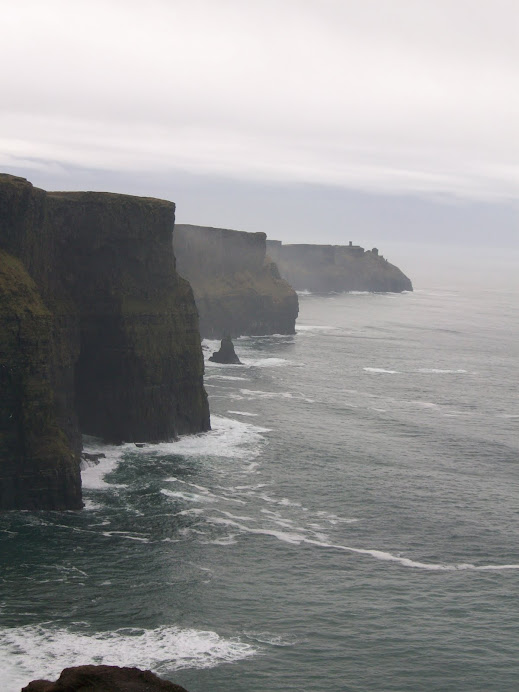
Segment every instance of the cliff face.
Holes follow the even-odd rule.
[[[295,322],[298,312],[298,300],[295,292],[288,283],[281,278],[276,266],[266,254],[266,237],[264,233],[251,233],[222,229],[176,224],[174,236],[174,248],[177,261],[177,270],[191,282],[200,316],[200,332],[205,337],[221,338],[227,336],[274,334],[290,334],[295,332]]]
[[[0,294],[2,302],[0,333],[0,377],[9,394],[0,404],[0,508],[74,508],[81,507],[79,465],[80,431],[112,441],[154,441],[209,429],[209,412],[203,384],[203,365],[196,309],[190,285],[176,273],[171,241],[174,222],[174,204],[165,201],[101,193],[46,193],[20,178],[0,175]]]
[[[377,249],[366,251],[357,245],[341,246],[304,244],[284,245],[278,241],[267,241],[268,251],[278,265],[281,275],[297,290],[307,290],[315,292],[347,291],[396,292],[413,291],[410,279],[397,267],[391,264],[379,254]]]
[[[53,384],[54,342],[55,320],[43,301],[34,282],[17,259],[0,250],[0,508],[51,509],[80,508],[81,500],[77,439],[74,435],[67,436],[64,425],[60,425],[60,416]]]

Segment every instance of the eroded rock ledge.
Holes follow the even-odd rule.
[[[345,246],[333,245],[294,244],[283,245],[281,241],[267,240],[267,251],[276,263],[282,276],[297,290],[306,290],[314,292],[351,291],[392,292],[413,291],[412,284],[409,278],[397,267],[389,263],[375,248],[367,251],[360,247],[351,243]]]
[[[179,273],[191,282],[200,316],[200,330],[203,337],[220,338],[226,335],[234,337],[241,335],[290,334],[295,333],[295,322],[298,312],[298,298],[292,287],[280,277],[277,267],[266,254],[266,235],[262,233],[252,233],[216,228],[177,224],[175,228],[174,247]]]
[[[209,411],[203,383],[203,364],[196,308],[190,284],[176,273],[172,245],[175,205],[167,201],[105,193],[49,193],[33,187],[26,179],[0,174],[0,456],[0,509],[76,509],[82,507],[79,466],[82,432],[99,436],[110,442],[169,440],[182,433],[195,433],[209,429]]]

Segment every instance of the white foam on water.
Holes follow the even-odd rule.
[[[231,376],[223,375],[213,374],[208,376],[204,379],[208,380],[210,379],[223,380],[238,381],[242,380],[246,381],[250,381],[250,378],[239,376]]]
[[[281,358],[270,357],[264,358],[255,358],[253,359],[244,357],[246,356],[239,355],[241,362],[242,360],[243,365],[251,367],[277,367],[289,365],[291,361]]]
[[[244,416],[249,417],[257,417],[258,415],[259,414],[249,412],[232,410],[228,410],[228,413],[236,415]]]
[[[202,434],[181,436],[178,441],[150,444],[143,448],[137,448],[132,445],[126,446],[134,453],[166,455],[199,456],[211,456],[242,459],[251,459],[258,455],[265,438],[262,433],[270,432],[269,428],[264,428],[230,418],[213,414],[211,418],[212,430]]]
[[[202,341],[202,349],[204,353],[208,357],[212,355],[213,351],[220,349],[221,341],[217,339],[205,339],[205,337]]]
[[[101,534],[107,537],[115,537],[123,539],[128,540],[145,543],[149,543],[151,542],[150,538],[146,538],[141,536],[137,536],[129,533],[130,532],[116,531],[105,531]]]
[[[106,457],[95,461],[86,460],[82,460],[81,465],[81,476],[83,489],[92,490],[105,490],[109,488],[120,487],[126,487],[120,484],[112,484],[105,480],[105,476],[116,469],[122,458],[125,446],[112,446],[99,444],[95,445],[90,444],[84,447],[84,452],[91,453],[102,453]]]
[[[428,402],[413,400],[409,403],[415,404],[424,408],[433,409],[440,409],[439,405],[432,402]]]
[[[235,545],[237,542],[235,534],[230,534],[227,536],[223,537],[206,541],[201,541],[202,544],[207,544],[211,545],[224,546]]]
[[[305,289],[303,290],[297,290],[296,293],[298,296],[302,296],[313,295],[309,290]]]
[[[248,638],[259,643],[279,647],[293,646],[298,643],[298,639],[292,635],[285,634],[281,635],[267,632],[258,632],[244,631],[243,634]]]
[[[229,512],[222,510],[216,510],[218,511],[225,516],[232,519],[236,519],[242,521],[255,521],[257,520],[252,517],[236,515],[235,515]]]
[[[468,371],[463,369],[454,369],[456,370],[448,369],[426,368],[421,368],[416,371],[423,374],[468,374]]]
[[[296,325],[296,332],[298,333],[303,332],[307,332],[323,330],[334,330],[338,328],[332,326],[326,325]]]
[[[215,499],[207,495],[177,491],[171,491],[167,489],[161,489],[160,493],[170,498],[182,500],[189,502],[206,502],[210,503],[215,502]]]
[[[286,398],[290,399],[294,397],[293,393],[289,392],[267,392],[260,390],[239,389],[242,395],[251,399],[258,398],[263,399]]]
[[[201,490],[201,493],[194,493],[178,491],[172,491],[168,489],[161,489],[161,494],[174,499],[179,499],[191,502],[204,502],[213,503],[219,500],[226,502],[241,504],[246,504],[246,502],[240,499],[223,496],[214,494],[200,486],[197,486],[193,484],[188,484]]]
[[[132,442],[117,446],[112,446],[94,442],[90,439],[85,451],[91,453],[103,453],[106,457],[96,461],[82,461],[82,480],[83,488],[89,490],[105,490],[110,488],[127,487],[123,485],[110,483],[104,478],[117,468],[125,453],[151,455],[149,454],[195,456],[211,456],[253,460],[259,453],[264,440],[263,434],[271,430],[231,418],[215,415],[211,416],[212,430],[206,433],[182,436],[177,441],[154,444],[150,443],[143,447],[136,447]]]
[[[241,500],[237,498],[230,497],[223,495],[216,494],[211,491],[206,487],[194,483],[181,480],[174,477],[171,477],[164,480],[168,481],[177,482],[188,485],[198,490],[202,493],[204,497],[212,498],[211,501],[222,500],[228,502],[232,502],[242,504],[246,504],[245,501]],[[220,486],[215,486],[220,489],[225,490],[231,491],[233,490]],[[171,491],[167,491],[168,495]]]
[[[35,678],[57,679],[63,668],[91,663],[96,664],[126,666],[150,669],[158,673],[187,668],[209,668],[225,663],[237,661],[254,655],[257,651],[254,647],[236,638],[226,639],[219,636],[216,632],[167,626],[150,629],[126,628],[108,632],[87,633],[40,625],[0,629],[0,672],[3,692],[17,692]]]
[[[88,498],[83,498],[84,506],[84,511],[95,511],[101,509],[101,505],[98,504]]]
[[[271,536],[283,542],[294,544],[307,544],[322,548],[343,551],[356,554],[369,556],[381,561],[394,562],[404,567],[413,568],[430,571],[496,571],[519,570],[519,564],[493,565],[475,565],[471,563],[460,563],[456,564],[442,563],[427,563],[414,560],[377,549],[358,548],[325,542],[327,538],[317,535],[316,539],[308,537],[304,528],[295,528],[300,533],[277,531],[266,528],[255,528],[244,525],[230,519],[210,518],[208,520],[215,524],[220,524],[236,528],[246,533],[253,534]]]
[[[246,398],[247,400],[262,399],[292,399],[302,401],[309,403],[315,403],[315,400],[306,398],[303,392],[268,392],[260,390],[240,389],[241,396],[238,398]]]
[[[232,520],[215,517],[211,517],[207,519],[210,523],[228,526],[235,527],[247,533],[261,535],[272,536],[281,541],[293,544],[299,544],[305,541],[305,536],[300,534],[291,533],[264,528],[263,529],[247,527]]]
[[[240,371],[243,371],[243,366],[246,365],[242,360],[242,364],[232,363],[221,363],[209,360],[206,360],[205,363],[206,373],[208,369],[228,369]],[[206,379],[210,379],[211,375],[207,376],[206,374]],[[237,354],[241,361],[241,354]]]
[[[287,498],[275,498],[268,495],[264,493],[256,495],[261,499],[269,503],[275,504],[288,507],[288,506],[301,508],[302,507],[301,503],[297,501],[293,501]]]
[[[399,371],[392,370],[380,368],[368,367],[364,367],[363,370],[370,373],[385,374],[400,374]]]

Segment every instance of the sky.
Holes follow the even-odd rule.
[[[177,221],[258,231],[288,242],[357,242],[368,247],[388,243],[427,243],[519,248],[519,2],[515,0],[169,0],[16,0],[2,0],[0,30],[0,171],[21,175],[44,189],[95,189],[162,197],[177,202]]]

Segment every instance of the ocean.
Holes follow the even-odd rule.
[[[0,689],[15,692],[35,677],[55,678],[64,667],[92,662],[149,668],[194,692],[343,691],[512,691],[519,687],[519,468],[519,302],[510,285],[488,282],[482,274],[477,283],[425,282],[409,294],[301,295],[297,335],[241,338],[234,343],[244,366],[206,365],[213,431],[160,445],[109,447],[90,437],[85,446],[107,457],[82,471],[86,508],[82,513],[14,512],[0,515]],[[204,342],[206,358],[217,342]]]

